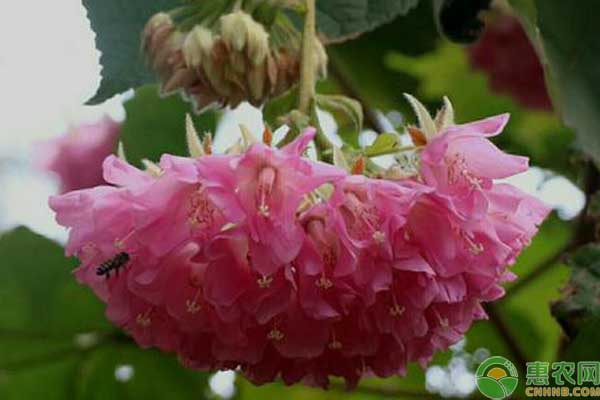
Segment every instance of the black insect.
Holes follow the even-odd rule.
[[[117,277],[120,269],[126,266],[130,259],[129,253],[121,252],[116,255],[111,259],[104,262],[97,268],[96,273],[99,276],[106,276],[107,280],[109,278],[112,271],[115,271]]]

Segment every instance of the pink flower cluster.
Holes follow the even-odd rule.
[[[469,124],[451,126],[428,143],[422,152],[420,177],[394,181],[351,175],[339,168],[301,157],[314,132],[309,130],[281,150],[257,143],[240,155],[210,155],[193,159],[164,155],[159,163],[163,173],[156,179],[111,155],[104,163],[104,179],[113,186],[101,186],[52,198],[50,202],[61,225],[71,228],[67,252],[78,256],[82,263],[75,276],[92,288],[107,305],[108,318],[131,334],[139,345],[177,353],[186,366],[201,369],[240,369],[255,383],[268,383],[279,377],[287,384],[301,381],[326,387],[330,376],[341,376],[352,386],[366,374],[384,377],[404,373],[407,362],[427,363],[435,352],[458,342],[475,319],[486,318],[481,302],[494,301],[504,294],[500,284],[514,277],[506,268],[529,242],[549,210],[544,204],[507,184],[493,182],[528,169],[526,158],[504,154],[487,139],[501,131],[508,118],[506,114]],[[319,197],[314,191],[328,183],[334,194]],[[128,255],[126,263],[105,263],[124,253]],[[111,267],[109,278],[97,268],[102,265]]]
[[[41,170],[51,172],[57,175],[60,180],[60,192],[65,193],[69,191],[89,188],[107,183],[103,180],[102,164],[105,158],[112,153],[116,147],[120,131],[120,124],[107,117],[97,122],[70,128],[67,133],[57,138],[39,144],[35,150],[35,156],[37,167]]]

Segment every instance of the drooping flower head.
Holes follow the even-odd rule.
[[[251,381],[264,384],[280,377],[287,385],[301,381],[326,387],[330,376],[341,376],[352,387],[365,375],[388,376],[405,373],[407,362],[426,364],[435,353],[459,341],[475,320],[486,317],[481,304],[503,296],[502,283],[515,277],[507,268],[531,239],[550,210],[536,199],[498,180],[526,169],[527,159],[502,153],[488,138],[499,133],[508,119],[504,115],[464,125],[454,125],[448,108],[437,120],[419,115],[424,125],[415,174],[392,180],[349,174],[346,169],[311,160],[302,154],[316,133],[310,128],[282,149],[256,142],[241,151],[216,156],[202,151],[192,136],[195,158],[164,155],[148,174],[111,155],[104,161],[104,178],[109,185],[68,193],[49,200],[59,223],[71,229],[67,252],[78,256],[82,263],[76,272],[77,280],[91,287],[107,305],[107,317],[132,335],[139,345],[176,353],[186,366],[201,369],[239,368]]]
[[[466,48],[472,68],[486,74],[490,86],[492,90],[501,94],[508,95],[524,106],[535,109],[552,111],[552,103],[546,85],[544,75],[544,69],[535,48],[518,18],[507,15],[500,15],[488,22],[480,40]]]
[[[64,193],[75,190],[89,188],[105,183],[103,179],[102,164],[105,158],[115,150],[120,131],[120,124],[106,116],[98,122],[71,127],[64,135],[39,144],[35,150],[35,159],[38,169],[56,174],[60,181],[60,192]]]

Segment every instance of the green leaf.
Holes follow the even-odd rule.
[[[537,19],[537,12],[535,4],[535,0],[509,0],[510,5],[522,16],[521,21],[524,27],[531,37],[535,36],[535,28],[534,24]]]
[[[129,399],[182,399],[201,398],[207,390],[207,375],[182,368],[173,356],[138,348],[131,340],[115,331],[103,316],[103,306],[90,290],[77,283],[71,273],[76,262],[64,257],[63,249],[55,243],[24,228],[18,228],[0,237],[0,257],[3,261],[0,271],[0,296],[2,303],[0,310],[0,399],[15,400],[40,398],[53,400],[72,399]],[[115,369],[122,364],[133,368],[133,376],[128,382],[121,382],[115,379]]]
[[[59,335],[63,337],[89,331],[106,331],[109,327],[102,314],[102,305],[87,289],[76,283],[71,273],[76,264],[73,259],[66,259],[62,248],[53,242],[38,235],[24,228],[18,228],[0,237],[0,257],[2,264],[0,271],[0,296],[2,303],[0,310],[0,331],[5,334],[16,333],[33,336],[52,337]],[[1,345],[0,349],[7,349]]]
[[[374,143],[364,149],[364,154],[368,157],[373,157],[386,154],[389,154],[397,150],[398,146],[398,135],[393,133],[385,133],[377,136],[377,137]]]
[[[416,9],[411,10],[407,16],[398,18],[389,24],[383,25],[376,29],[361,36],[357,39],[339,44],[328,46],[328,50],[330,61],[329,73],[331,82],[339,84],[336,90],[327,89],[329,93],[345,93],[351,97],[359,98],[374,110],[410,112],[410,108],[401,94],[405,92],[416,93],[417,80],[407,74],[388,68],[384,61],[385,56],[391,52],[398,52],[415,57],[432,50],[439,39],[439,35],[435,26],[431,1],[421,1]],[[402,40],[398,38],[410,38],[410,40]],[[358,53],[361,59],[356,59]]]
[[[190,113],[197,131],[201,134],[207,132],[214,132],[216,127],[216,112],[206,112],[199,116],[193,114],[190,105],[177,96],[172,96],[164,99],[159,96],[157,87],[153,85],[148,85],[137,90],[134,97],[125,103],[126,119],[122,126],[121,137],[128,160],[138,166],[142,166],[141,160],[145,158],[155,161],[159,160],[161,155],[166,153],[183,156],[187,156],[187,147],[185,131],[185,113]]]
[[[16,372],[10,371],[3,371],[0,375],[0,397],[4,400],[27,400],[31,399],[60,400],[70,399],[77,400],[73,395],[74,385],[74,379],[77,375],[78,362],[76,357],[72,356],[62,358],[49,360],[45,363],[41,365],[31,364],[26,368]]]
[[[554,103],[559,109],[565,123],[576,131],[578,145],[596,161],[600,163],[600,135],[597,130],[600,125],[600,70],[598,66],[600,58],[600,35],[597,28],[597,18],[600,13],[600,2],[593,0],[579,0],[576,6],[571,2],[559,0],[536,0],[538,26],[547,66],[550,73]]]
[[[361,33],[372,30],[383,24],[390,22],[395,18],[401,15],[405,15],[419,3],[419,0],[328,0],[326,1],[317,1],[317,23],[319,31],[324,35],[327,41],[342,41],[356,36]]]
[[[84,361],[78,382],[76,393],[76,398],[89,400],[122,399],[134,400],[139,399],[202,399],[208,391],[208,374],[192,370],[187,370],[182,367],[174,356],[163,354],[155,350],[142,350],[132,345],[122,345],[104,346],[87,357]],[[115,379],[115,370],[121,366],[131,367],[133,374],[130,380],[125,382]]]
[[[71,273],[75,264],[74,260],[65,258],[63,249],[55,243],[24,228],[18,228],[0,236],[0,257],[2,264],[0,271],[0,296],[2,303],[0,311],[0,395],[2,399],[36,398],[32,394],[42,393],[42,387],[35,380],[51,379],[54,383],[42,397],[52,399],[62,399],[69,382],[60,375],[73,369],[70,361],[77,352],[77,339],[81,334],[91,332],[107,332],[112,329],[103,316],[103,305],[87,289],[77,283]],[[17,374],[24,369],[28,371],[28,375]],[[51,363],[57,363],[51,368],[44,367]]]
[[[89,100],[89,104],[97,104],[117,94],[142,85],[156,81],[151,72],[146,68],[140,48],[141,33],[148,19],[154,14],[162,10],[169,10],[179,5],[181,0],[83,0],[92,28],[96,35],[96,46],[101,53],[100,62],[102,66],[102,78],[99,89],[93,98]]]
[[[263,109],[263,119],[268,125],[275,129],[284,124],[286,116],[293,110],[297,108],[298,102],[298,88],[294,87],[283,94],[267,102]]]
[[[356,148],[359,148],[358,138],[362,130],[363,122],[363,112],[361,104],[357,101],[348,97],[340,95],[316,95],[316,102],[317,106],[326,111],[332,113],[338,125],[338,134],[344,143]]]
[[[174,356],[160,353],[154,350],[144,350],[127,343],[109,343],[86,352],[80,352],[46,360],[41,364],[30,363],[16,370],[4,371],[0,378],[0,397],[4,400],[40,399],[101,400],[107,399],[122,400],[154,400],[171,399],[176,400],[203,399],[208,397],[208,374],[184,369]],[[117,380],[116,373],[118,368],[125,368],[132,372],[129,379]]]

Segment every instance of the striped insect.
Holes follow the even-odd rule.
[[[106,276],[107,280],[109,278],[112,271],[116,271],[115,272],[118,277],[119,270],[123,268],[127,265],[130,260],[129,253],[121,252],[116,255],[112,258],[104,262],[98,267],[96,271],[96,275],[101,276]]]

